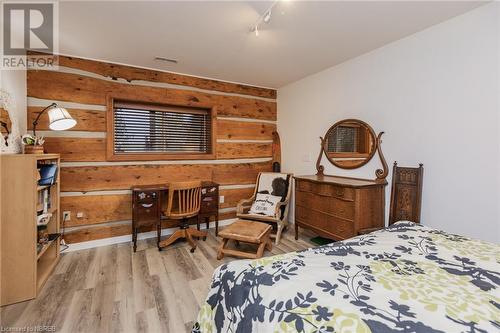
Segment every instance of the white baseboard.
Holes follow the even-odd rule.
[[[101,239],[83,242],[77,243],[68,244],[68,248],[63,251],[64,253],[87,249],[116,244],[130,242],[132,241],[132,235],[123,235],[125,236],[120,236]],[[156,237],[156,231],[147,232],[139,233],[137,238],[140,240]],[[161,236],[169,235],[176,231],[179,228],[169,228],[167,229],[162,229]],[[225,226],[230,224],[236,220],[236,218],[219,221],[219,226]],[[205,225],[201,223],[201,229],[206,229]]]

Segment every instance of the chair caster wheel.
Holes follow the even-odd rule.
[[[193,252],[197,249],[195,248],[190,249],[190,252],[193,253],[195,253]]]

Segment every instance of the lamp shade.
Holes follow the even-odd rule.
[[[71,116],[65,108],[59,107],[54,107],[48,110],[49,122],[49,129],[56,131],[61,131],[69,129],[75,126],[77,122]]]

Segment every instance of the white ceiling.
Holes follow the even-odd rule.
[[[258,38],[248,30],[272,2],[196,1],[155,1],[111,2],[97,1],[60,2],[60,53],[193,75],[260,86],[277,88],[304,77],[352,58],[475,8],[485,2],[446,1],[390,2],[368,1],[333,2],[323,1],[281,1],[275,6],[271,22],[262,26]],[[156,56],[178,59],[179,63],[173,64],[152,60]]]

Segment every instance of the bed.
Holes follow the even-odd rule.
[[[192,332],[400,332],[498,332],[500,328],[500,246],[436,230],[410,222],[399,222],[383,230],[327,245],[302,251],[254,260],[240,260],[225,264],[216,269],[206,301],[201,307]]]

